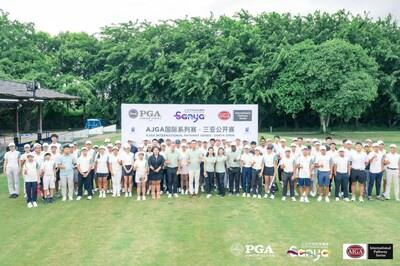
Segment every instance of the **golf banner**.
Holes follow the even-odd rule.
[[[185,104],[121,104],[121,117],[122,141],[126,142],[131,139],[137,142],[146,139],[157,139],[161,138],[180,139],[185,138],[189,140],[193,139],[200,140],[207,140],[214,138],[232,140],[236,138],[252,141],[258,139],[258,105],[237,105]]]

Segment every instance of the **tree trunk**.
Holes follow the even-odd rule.
[[[327,117],[323,115],[320,115],[320,122],[322,133],[324,133],[325,134],[327,130]]]

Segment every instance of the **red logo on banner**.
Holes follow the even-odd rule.
[[[348,247],[346,251],[347,255],[352,258],[360,258],[364,255],[365,251],[363,247],[359,245],[352,245]]]
[[[226,111],[223,111],[219,112],[218,116],[220,120],[228,120],[231,116],[230,112]]]

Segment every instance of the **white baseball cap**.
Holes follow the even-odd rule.
[[[372,147],[379,147],[379,144],[378,143],[374,143],[373,142]]]
[[[12,142],[8,144],[8,147],[14,146],[15,148],[15,143]]]
[[[388,147],[393,148],[397,148],[397,145],[395,144],[390,144],[390,146]]]
[[[249,149],[252,148],[248,145],[245,145],[244,148],[245,149]]]
[[[84,146],[80,149],[83,151],[84,150],[88,150],[87,147]]]
[[[111,142],[109,138],[107,138],[103,141],[106,143],[107,143]]]
[[[44,142],[42,146],[45,147],[49,147],[49,145],[46,141],[45,144]]]
[[[105,146],[101,145],[100,147],[99,145],[99,149],[101,149],[105,150]]]
[[[345,149],[342,147],[337,150],[340,152],[345,152]]]
[[[322,145],[320,148],[320,150],[326,150],[326,146]]]
[[[286,140],[287,139],[284,138],[280,139],[280,142],[286,142]]]
[[[347,144],[353,144],[351,140],[348,140],[344,143]]]
[[[88,140],[84,143],[88,145],[92,144],[93,143],[89,140]]]
[[[114,146],[110,143],[108,143],[107,146],[107,148],[112,148]]]
[[[121,141],[120,140],[116,140],[115,143],[116,144],[121,144]]]
[[[378,140],[377,143],[379,145],[383,145],[385,143],[381,140]]]
[[[287,152],[291,152],[290,148],[285,148],[285,150],[283,151]]]
[[[31,148],[29,144],[25,144],[24,146],[24,150],[26,148]]]
[[[292,144],[289,146],[293,147],[297,147],[298,146],[294,143],[290,143]]]

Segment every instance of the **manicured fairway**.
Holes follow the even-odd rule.
[[[289,257],[286,253],[291,245],[299,246],[304,242],[318,242],[329,243],[329,258],[322,258],[315,264],[326,265],[400,265],[400,203],[393,201],[376,201],[360,203],[341,202],[321,203],[312,198],[310,205],[297,202],[283,202],[278,198],[274,200],[245,198],[228,196],[223,199],[216,197],[207,200],[203,195],[199,198],[190,198],[184,195],[177,199],[169,199],[164,196],[158,201],[151,200],[137,202],[136,198],[100,199],[96,197],[91,201],[57,202],[51,205],[45,205],[40,202],[37,209],[27,209],[23,199],[12,200],[8,199],[5,176],[0,174],[0,265],[300,265],[309,265],[315,262],[310,258]],[[394,261],[372,261],[350,262],[342,260],[342,243],[394,243]],[[270,245],[274,252],[274,257],[250,257],[232,252],[230,247],[239,245],[253,244]]]

